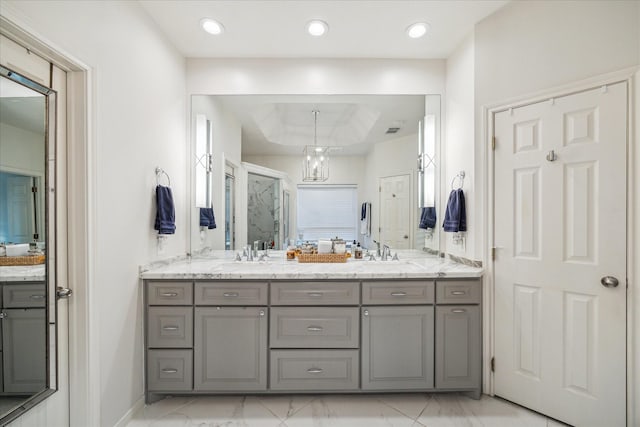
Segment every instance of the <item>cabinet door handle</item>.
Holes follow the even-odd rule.
[[[235,292],[226,292],[222,295],[226,298],[235,298],[239,296],[239,293]]]
[[[451,291],[452,295],[465,295],[466,293],[466,291]]]
[[[323,331],[323,327],[319,326],[308,326],[307,329],[309,331],[315,332],[319,331]]]
[[[265,316],[265,310],[260,310],[259,312],[259,316]]]
[[[178,371],[177,369],[171,368],[165,368],[161,369],[161,372],[166,373],[177,373]]]
[[[31,299],[37,299],[35,300],[43,299],[44,297],[44,295],[35,294],[30,296]]]
[[[164,293],[159,294],[164,297],[174,297],[178,296],[178,293],[176,292],[162,292]]]
[[[168,331],[174,331],[179,330],[179,327],[174,325],[169,325],[162,327],[163,330]]]
[[[464,309],[452,309],[451,311],[454,313],[464,313],[467,311]]]
[[[369,310],[364,310],[363,313],[364,316],[369,316]]]
[[[407,293],[403,291],[394,291],[396,292],[391,292],[391,296],[398,297],[402,297],[407,295]]]
[[[322,373],[323,371],[323,369],[319,368],[310,368],[306,370],[308,371],[307,372],[311,374],[315,374]]]
[[[308,296],[314,298],[323,297],[323,293],[321,292],[308,292]]]

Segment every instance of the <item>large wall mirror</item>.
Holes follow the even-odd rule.
[[[261,248],[268,246],[278,249],[295,242],[336,236],[358,241],[366,248],[375,248],[378,241],[397,249],[419,249],[437,255],[440,249],[439,215],[440,135],[441,105],[440,95],[193,95],[191,99],[192,177],[191,253],[196,254],[212,249],[239,249],[258,242]],[[234,200],[236,245],[230,245],[224,227],[212,230],[204,228],[199,222],[199,209],[195,203],[197,182],[198,124],[206,118],[211,124],[212,183],[210,198],[215,214],[224,217],[229,200]],[[230,162],[239,166],[234,175],[235,198],[229,199],[225,182],[225,165]]]
[[[0,339],[0,425],[3,425],[51,394],[56,387],[55,377],[56,369],[55,326],[56,320],[54,270],[54,223],[53,195],[48,195],[46,189],[54,187],[55,135],[55,92],[3,67],[0,67]]]

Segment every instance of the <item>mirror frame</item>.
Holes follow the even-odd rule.
[[[333,93],[320,94],[306,93],[218,93],[197,92],[188,94],[189,112],[189,124],[188,132],[189,136],[188,157],[193,159],[195,154],[196,117],[198,113],[194,107],[195,98],[238,96],[238,97],[258,95],[263,96],[355,96],[412,95],[424,97],[424,112],[425,116],[431,115],[435,117],[435,134],[434,149],[435,153],[434,190],[435,207],[437,214],[436,224],[440,224],[445,212],[443,198],[449,195],[444,195],[441,187],[442,177],[445,168],[441,145],[442,141],[443,116],[442,93],[409,94],[401,93],[385,94]],[[417,226],[412,231],[412,244],[411,249],[421,250],[430,255],[441,257],[443,253],[442,247],[443,243],[441,226],[436,226],[435,230],[427,240],[428,234]],[[189,167],[190,186],[189,191],[189,233],[188,256],[207,254],[209,250],[198,245],[193,230],[195,218],[193,212],[195,208],[195,180],[193,166],[190,162]],[[243,229],[243,219],[237,215],[246,211],[247,205],[246,195],[236,193],[236,197],[238,201],[235,207],[236,213],[236,250],[247,237],[247,231]],[[418,171],[412,174],[412,197],[415,201],[413,217],[415,216],[416,224],[420,217],[420,211],[418,200]],[[237,188],[242,188],[246,183],[246,171],[239,171],[235,178]],[[216,164],[213,164],[213,173],[216,173]],[[418,154],[418,145],[416,144],[416,157]],[[245,160],[241,162],[242,166],[246,164]],[[225,157],[223,151],[222,155],[223,161]]]
[[[7,78],[14,82],[41,94],[45,97],[45,126],[44,159],[45,164],[44,181],[45,200],[44,215],[46,251],[45,268],[45,298],[47,302],[45,306],[46,331],[45,335],[47,352],[46,357],[46,379],[44,389],[35,393],[19,405],[5,414],[0,414],[0,425],[4,425],[16,419],[35,406],[50,396],[58,390],[57,341],[57,335],[56,330],[58,322],[56,287],[56,182],[56,142],[57,92],[36,82],[21,74],[0,65],[0,78]]]

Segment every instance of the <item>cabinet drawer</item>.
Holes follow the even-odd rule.
[[[46,302],[46,289],[44,283],[32,283],[28,284],[8,284],[3,286],[3,303],[5,308],[31,308],[44,307]]]
[[[193,389],[193,366],[192,362],[193,358],[192,350],[149,350],[147,356],[147,389],[150,391],[189,391]]]
[[[358,350],[271,350],[270,382],[272,390],[358,390],[359,379]]]
[[[193,304],[193,286],[192,282],[148,282],[147,293],[149,305],[189,305]]]
[[[357,305],[360,299],[358,282],[293,282],[289,283],[271,283],[271,305]]]
[[[419,281],[389,281],[363,282],[363,304],[378,304],[391,305],[414,304],[434,304],[434,282],[421,280]]]
[[[268,286],[268,282],[225,282],[210,282],[196,283],[195,287],[196,297],[196,305],[238,305],[242,306],[253,305],[267,305]]]
[[[359,348],[359,311],[357,307],[308,307],[304,308],[284,307],[275,307],[271,309],[270,334],[271,348]]]
[[[193,343],[193,307],[149,307],[148,312],[148,347],[172,348],[179,348],[192,347]]]
[[[439,304],[479,304],[481,301],[481,281],[477,280],[463,280],[459,281],[438,281],[436,284],[436,302]]]

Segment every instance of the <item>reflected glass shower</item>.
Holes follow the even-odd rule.
[[[280,249],[280,179],[252,173],[248,173],[248,201],[247,205],[248,209],[248,244],[253,246],[257,241],[258,249],[262,250],[267,248]]]

